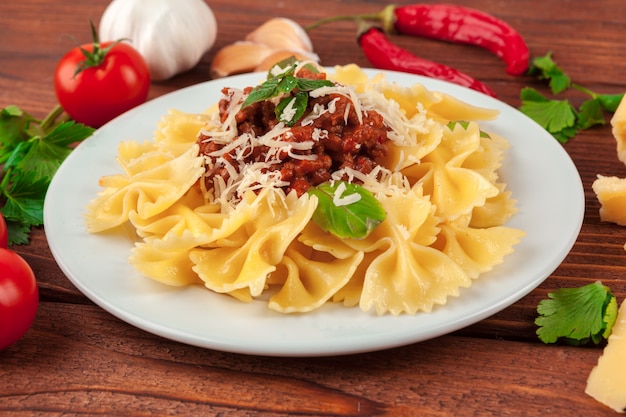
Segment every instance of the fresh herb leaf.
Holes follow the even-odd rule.
[[[332,81],[324,79],[315,79],[317,80],[312,79],[298,78],[297,80],[297,84],[295,88],[301,91],[312,91],[324,87],[329,87],[335,85]]]
[[[275,113],[278,120],[285,123],[288,126],[293,126],[303,115],[306,109],[308,101],[308,94],[305,92],[299,92],[294,95],[283,98],[275,108]]]
[[[533,88],[527,87],[522,90],[521,96],[522,100],[521,111],[539,124],[550,133],[555,136],[562,134],[570,129],[575,128],[577,115],[576,111],[572,105],[566,100],[551,100],[542,95]]]
[[[38,120],[15,106],[9,106],[0,110],[0,209],[7,222],[10,244],[28,244],[28,234],[31,227],[43,224],[43,206],[46,192],[52,178],[63,161],[72,151],[72,145],[81,141],[92,134],[95,129],[63,119],[63,108],[57,107],[43,120]]]
[[[612,113],[616,111],[624,96],[624,92],[620,94],[609,94],[597,95],[597,100],[601,103],[603,110]]]
[[[7,221],[7,225],[9,240],[9,245],[23,245],[29,243],[29,238],[31,226],[24,223],[12,221]]]
[[[534,58],[528,72],[532,75],[537,75],[539,79],[545,79],[549,80],[549,85],[553,94],[558,94],[568,89],[571,85],[571,80],[569,76],[563,72],[561,68],[556,64],[552,58],[552,53],[548,51],[548,54],[542,57]]]
[[[298,80],[295,76],[291,75],[285,75],[279,82],[275,91],[280,94],[286,94],[291,92],[298,84]]]
[[[469,126],[469,122],[467,121],[452,121],[447,124],[447,125],[450,130],[454,130],[454,129],[457,124],[461,126],[462,126],[463,129],[467,130]],[[488,133],[481,130],[479,134],[480,138],[491,138],[491,137]]]
[[[577,110],[568,100],[548,99],[533,88],[527,87],[521,90],[522,103],[519,110],[537,122],[556,138],[560,143],[565,143],[579,132],[597,125],[605,125],[606,121],[604,112],[614,113],[624,94],[598,94],[580,85],[573,83],[570,78],[553,60],[550,52],[546,56],[535,58],[532,62],[529,74],[537,75],[539,79],[548,79],[552,94],[556,95],[570,88],[574,88],[592,97],[583,102]]]
[[[309,188],[308,194],[318,197],[318,205],[312,217],[313,221],[321,228],[341,238],[361,239],[370,234],[386,217],[386,213],[381,204],[373,194],[360,185],[341,181],[323,183],[318,186]]]
[[[592,99],[584,102],[580,107],[577,119],[576,127],[580,130],[584,130],[596,125],[602,125],[606,123],[601,102],[597,99]]]
[[[11,149],[15,148],[20,143],[28,138],[26,131],[28,124],[35,119],[15,106],[8,106],[0,111],[0,165],[7,159]]]
[[[301,94],[299,93],[308,92],[326,86],[333,86],[334,83],[326,79],[316,80],[296,77],[295,72],[298,62],[294,57],[290,57],[274,65],[268,73],[267,80],[261,84],[253,88],[242,104],[242,109],[255,103],[282,96],[288,96],[282,98],[275,110],[277,118],[290,126],[296,123],[303,115],[308,105],[308,94]],[[282,113],[287,109],[287,115]],[[295,115],[291,111],[295,109]],[[273,70],[278,67],[279,71]],[[295,101],[291,99],[295,97]]]
[[[244,101],[241,108],[244,108],[255,103],[267,100],[276,96],[280,94],[278,89],[281,79],[279,78],[272,78],[255,87],[252,90],[248,96]]]
[[[3,184],[2,194],[6,201],[2,208],[2,212],[7,222],[11,222],[16,221],[25,225],[38,226],[43,224],[43,206],[46,191],[50,182],[50,178],[38,178],[34,172],[20,172],[22,173],[11,175],[6,175],[5,178],[10,178],[7,184]]]
[[[535,321],[536,325],[540,326],[536,333],[544,343],[555,343],[560,340],[566,343],[576,345],[582,345],[592,341],[596,344],[609,337],[617,316],[618,307],[616,299],[608,287],[597,281],[597,282],[576,288],[563,288],[548,294],[549,298],[541,301],[537,308],[538,316]]]

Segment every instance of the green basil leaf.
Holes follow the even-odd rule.
[[[298,82],[296,77],[291,75],[287,75],[282,78],[278,84],[276,89],[277,93],[290,93],[296,86]]]
[[[281,78],[282,76],[287,75],[293,75],[295,71],[298,61],[296,57],[293,55],[280,61],[273,65],[271,69],[278,67],[283,70],[278,76],[274,76],[270,70],[267,77],[269,79],[277,77]],[[289,66],[289,70],[285,71],[286,70]]]
[[[451,131],[454,130],[454,129],[457,124],[461,125],[464,130],[467,130],[469,123],[470,122],[461,120],[459,121],[452,121],[447,124],[447,126]],[[479,136],[482,138],[486,138],[490,139],[491,137],[488,133],[481,130],[480,132],[479,130]]]
[[[328,86],[329,87],[334,85],[333,81],[327,80],[317,80],[301,78],[297,78],[297,84],[295,88],[301,91],[311,91],[319,88]]]
[[[242,105],[242,109],[254,103],[266,100],[278,95],[278,86],[283,78],[272,78],[257,86],[252,90]]]
[[[304,92],[299,92],[294,96],[290,96],[282,99],[276,107],[275,112],[276,116],[279,121],[283,122],[288,126],[293,126],[303,115],[307,107],[308,101],[308,94]]]
[[[386,213],[380,203],[373,194],[360,185],[341,181],[324,183],[317,186],[309,188],[308,193],[318,198],[318,205],[312,217],[313,221],[321,228],[341,238],[348,238],[361,239],[370,234],[386,217]],[[335,204],[336,197],[344,201],[357,193],[359,197],[358,201],[340,205]],[[336,196],[340,191],[342,195]],[[345,186],[345,191],[341,191]]]

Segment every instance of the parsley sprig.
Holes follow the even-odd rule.
[[[592,341],[597,344],[609,337],[617,317],[618,307],[616,298],[608,287],[603,285],[599,280],[591,284],[575,288],[562,288],[548,294],[549,298],[541,301],[537,308],[538,316],[535,321],[536,325],[540,326],[537,332],[539,339],[546,343],[555,343],[560,340],[566,343],[576,345],[582,345]]]
[[[268,73],[266,81],[255,87],[244,101],[241,108],[244,108],[255,103],[271,99],[277,97],[281,97],[279,102],[275,109],[275,113],[278,120],[285,123],[288,126],[293,126],[304,114],[308,104],[309,92],[322,87],[335,85],[330,80],[322,79],[310,79],[297,77],[295,73],[298,63],[295,57],[291,57],[277,63]],[[307,67],[314,72],[319,72],[312,66]]]
[[[566,143],[580,131],[598,125],[606,124],[605,113],[614,113],[624,94],[598,94],[578,84],[572,82],[571,78],[560,68],[552,58],[551,52],[546,55],[534,59],[529,70],[529,74],[548,81],[551,92],[555,97],[567,90],[572,88],[584,93],[588,98],[577,108],[567,99],[548,98],[532,87],[523,88],[520,95],[522,102],[520,110],[539,124],[556,138],[560,143]]]
[[[72,150],[72,145],[91,135],[94,129],[67,119],[59,105],[44,120],[39,120],[16,106],[11,105],[0,110],[0,209],[7,222],[10,244],[28,244],[30,227],[43,225],[43,205],[48,186],[57,169]]]

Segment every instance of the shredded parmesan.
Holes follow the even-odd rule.
[[[202,134],[207,137],[206,142],[214,142],[219,148],[207,156],[207,176],[219,169],[226,173],[225,178],[217,175],[213,178],[213,187],[207,186],[214,200],[233,207],[248,190],[257,191],[267,187],[284,187],[290,184],[281,178],[281,172],[274,167],[281,164],[288,157],[295,160],[314,160],[319,157],[311,152],[319,141],[329,137],[330,132],[317,127],[313,128],[310,139],[301,142],[295,141],[290,127],[286,126],[296,116],[295,97],[283,108],[281,121],[265,134],[258,136],[253,132],[240,134],[235,116],[240,109],[245,97],[243,90],[231,88],[226,91],[226,98],[229,102],[225,121],[216,123],[214,128],[203,130]],[[344,123],[348,124],[350,114],[354,111],[359,123],[363,123],[366,111],[375,111],[382,116],[384,125],[389,127],[387,138],[399,146],[415,146],[419,135],[429,132],[432,123],[421,103],[417,103],[416,114],[409,119],[396,101],[387,99],[381,91],[371,88],[360,94],[353,87],[341,85],[320,87],[308,93],[311,98],[335,95],[349,99],[342,114]],[[388,195],[405,190],[409,187],[408,180],[398,173],[377,165],[370,173],[366,174],[351,168],[345,168],[330,174],[333,180],[357,181],[376,195]],[[325,113],[335,114],[340,97],[336,97],[324,104],[316,103],[299,123],[302,127],[311,126]],[[361,196],[357,193],[345,195],[345,184],[341,184],[333,196],[335,206],[345,206],[360,200]],[[263,160],[251,162],[247,159],[258,153],[258,147],[263,147]],[[399,171],[407,161],[402,149],[395,171]],[[275,66],[269,73],[277,77],[285,70]],[[409,162],[420,163],[412,160],[409,156]]]
[[[361,195],[357,193],[347,194],[349,195],[343,195],[347,188],[345,182],[341,182],[338,186],[333,195],[333,204],[338,207],[342,206],[346,206],[357,202],[361,199]]]
[[[296,101],[296,97],[293,97],[288,103],[283,110],[281,116],[281,120],[285,121],[286,122],[292,122],[297,112],[297,108],[295,106]]]

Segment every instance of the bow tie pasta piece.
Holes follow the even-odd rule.
[[[502,162],[504,158],[504,153],[509,147],[509,143],[500,136],[496,134],[479,131],[480,143],[479,147],[473,152],[468,155],[463,162],[462,167],[472,170],[480,174],[494,184],[499,179],[498,169],[502,166]],[[463,124],[457,122],[457,125],[463,126]]]
[[[300,199],[288,198],[283,201],[272,198],[274,190],[264,189],[249,207],[251,213],[241,228],[249,232],[248,239],[242,247],[222,247],[210,249],[195,249],[188,254],[195,264],[194,269],[209,289],[221,293],[228,293],[232,291],[245,289],[249,290],[249,300],[260,295],[265,288],[268,275],[275,271],[290,244],[308,223],[317,205],[317,199],[303,195]]]
[[[176,286],[184,286],[198,284],[202,284],[201,280],[193,269],[194,263],[189,259],[188,250],[181,249],[185,246],[189,246],[192,240],[190,238],[186,245],[180,239],[181,247],[180,251],[167,250],[154,244],[155,238],[147,238],[142,242],[137,243],[131,252],[129,261],[133,267],[143,275],[147,277],[167,285]],[[189,238],[188,233],[185,237]]]
[[[386,238],[388,246],[384,251],[374,258],[368,268],[364,278],[362,295],[360,301],[360,306],[365,312],[373,308],[380,314],[390,313],[396,315],[403,313],[414,314],[419,311],[430,312],[435,304],[445,304],[449,296],[458,296],[460,287],[469,287],[471,280],[462,268],[449,257],[434,248],[415,244],[409,241],[394,240]]]
[[[419,110],[417,104],[428,112],[428,115],[444,123],[455,120],[494,120],[500,112],[496,110],[474,106],[459,100],[447,94],[431,91],[418,83],[408,86],[401,86],[395,83],[389,83],[381,73],[370,79],[360,67],[354,64],[344,66],[335,66],[335,72],[330,78],[340,83],[354,86],[357,91],[361,93],[373,90],[383,92],[386,98],[399,104],[409,119]]]
[[[459,222],[446,222],[440,225],[441,231],[438,242],[433,247],[437,248],[454,260],[472,279],[478,278],[480,274],[490,271],[496,265],[502,263],[505,256],[513,252],[513,248],[525,234],[522,230],[500,226],[488,228],[472,228]]]
[[[471,214],[470,226],[477,228],[485,228],[504,225],[518,210],[516,206],[517,201],[511,197],[513,192],[506,190],[506,183],[496,183],[495,185],[499,191],[498,195],[491,197],[486,200],[484,205],[475,207]]]
[[[364,270],[362,295],[359,303],[361,308],[366,311],[374,308],[378,314],[390,313],[395,315],[403,313],[414,314],[418,311],[430,312],[435,304],[445,304],[448,297],[458,295],[458,287],[468,287],[470,280],[462,268],[446,255],[431,246],[435,241],[440,230],[438,224],[440,220],[435,214],[435,208],[426,197],[422,195],[421,188],[417,186],[404,193],[395,193],[391,195],[379,197],[387,213],[387,219],[363,242],[351,240],[349,244],[366,252],[371,263]],[[364,242],[369,242],[370,247],[361,247]]]
[[[192,145],[196,142],[198,132],[204,127],[213,123],[214,110],[199,114],[191,113],[186,113],[172,108],[168,113],[161,118],[154,134],[154,142],[162,149],[167,150],[177,155],[183,153]]]
[[[143,238],[150,237],[154,237],[161,239],[168,235],[174,235],[181,236],[185,231],[189,231],[195,236],[206,234],[214,231],[212,230],[221,225],[224,216],[219,213],[219,206],[215,205],[205,204],[204,198],[198,187],[192,187],[183,196],[170,207],[157,215],[147,218],[142,218],[135,212],[129,213],[129,222],[135,228],[138,235]]]
[[[111,183],[116,185],[105,188],[88,206],[86,216],[87,227],[90,232],[98,232],[121,225],[129,219],[129,213],[133,211],[140,217],[145,219],[161,213],[172,205],[185,194],[204,172],[203,158],[198,157],[198,146],[194,145],[183,154],[165,163],[129,177],[124,175],[114,175]],[[104,179],[105,184],[110,180]]]
[[[476,207],[484,205],[487,199],[498,195],[499,189],[491,182],[478,172],[464,167],[464,163],[473,153],[482,151],[480,132],[477,123],[469,123],[466,127],[458,123],[452,129],[444,128],[444,138],[439,146],[432,152],[424,157],[420,163],[409,167],[402,172],[413,181],[419,181],[424,188],[425,194],[430,195],[437,208],[437,215],[449,219],[454,219],[471,212]]]
[[[153,142],[147,141],[142,142],[132,141],[122,141],[118,146],[117,161],[127,177],[131,177],[155,166],[165,163],[174,157],[170,152],[162,152]],[[111,180],[111,177],[103,177],[99,184],[105,187],[115,186],[106,182]]]
[[[363,258],[363,252],[356,252],[351,256],[343,259],[322,257],[321,261],[302,255],[308,252],[303,248],[289,247],[286,252],[285,256],[281,262],[284,277],[280,289],[270,298],[268,306],[272,309],[283,313],[308,312],[313,310],[325,303],[350,280]],[[298,246],[297,241],[293,246]]]

